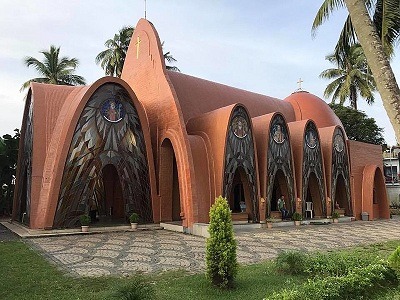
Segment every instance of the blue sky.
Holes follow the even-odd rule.
[[[315,38],[311,38],[311,23],[322,1],[299,0],[275,1],[221,1],[147,0],[147,18],[154,24],[165,47],[178,60],[176,64],[184,73],[282,99],[288,96],[298,87],[296,83],[301,76],[304,89],[324,99],[323,92],[328,82],[318,77],[322,70],[332,67],[324,58],[333,49],[346,16],[346,10],[338,11],[319,29]],[[36,72],[23,66],[23,57],[28,56],[41,57],[38,52],[49,48],[51,44],[61,47],[61,55],[79,58],[80,64],[76,74],[84,76],[89,84],[104,75],[103,71],[95,62],[95,56],[104,49],[104,42],[125,25],[135,25],[144,14],[144,0],[124,0],[105,1],[101,0],[70,1],[50,0],[1,0],[0,25],[0,135],[6,134],[21,126],[24,93],[19,92],[22,83],[36,76]],[[374,106],[368,106],[360,99],[360,109],[366,111],[368,115],[375,118],[379,126],[385,128],[385,138],[388,144],[395,144],[394,134],[378,95]],[[398,79],[400,74],[399,60],[395,58],[391,64]]]

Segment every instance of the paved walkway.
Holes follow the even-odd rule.
[[[185,269],[191,272],[203,271],[205,267],[205,238],[196,236],[160,230],[154,231],[145,231],[66,236],[25,239],[29,244],[43,252],[45,256],[72,275],[83,276],[122,275],[137,272],[155,272],[163,270]],[[263,229],[241,230],[236,233],[238,244],[238,261],[242,264],[250,264],[273,258],[281,251],[294,249],[306,251],[325,250],[379,242],[396,239],[400,239],[400,220],[386,220],[384,221],[363,222],[359,221],[348,223],[325,225],[312,225],[279,229]]]

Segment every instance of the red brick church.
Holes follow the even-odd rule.
[[[100,218],[124,222],[132,212],[138,212],[143,223],[174,222],[183,226],[187,232],[192,232],[194,224],[209,222],[208,212],[216,197],[220,195],[227,197],[233,214],[251,223],[261,223],[277,209],[277,199],[282,194],[286,196],[286,204],[291,214],[296,211],[305,216],[306,204],[312,202],[313,218],[329,217],[335,207],[340,206],[346,215],[361,219],[361,212],[369,212],[370,219],[389,218],[389,210],[383,174],[381,147],[348,140],[339,119],[324,101],[305,91],[295,92],[283,100],[250,92],[176,72],[166,70],[159,37],[152,24],[142,18],[136,27],[123,69],[122,78],[104,77],[88,86],[62,86],[32,83],[27,98],[22,127],[13,215],[13,219],[33,228],[45,229],[76,227],[80,216],[88,213],[90,206],[95,205]]]

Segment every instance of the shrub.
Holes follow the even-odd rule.
[[[400,273],[400,246],[399,246],[392,252],[388,258],[388,262],[389,266],[397,272]]]
[[[210,210],[210,222],[208,230],[210,236],[207,240],[206,251],[206,256],[207,278],[215,285],[223,288],[232,287],[234,278],[237,273],[237,262],[236,251],[237,245],[234,236],[230,209],[226,199],[221,196],[216,199],[216,200]]]
[[[294,212],[292,216],[292,219],[295,221],[301,221],[302,219],[302,215],[300,213],[296,212]]]
[[[298,275],[305,274],[308,265],[307,261],[309,258],[307,254],[297,251],[286,251],[278,254],[278,255],[275,261],[275,265],[278,271],[291,275]]]
[[[279,299],[283,299],[287,300],[296,299],[308,300],[321,299],[337,300],[348,299],[364,299],[388,287],[394,286],[398,284],[398,281],[394,270],[388,267],[385,263],[381,262],[382,263],[372,264],[364,268],[356,269],[344,276],[330,276],[310,279],[304,284],[294,289],[287,289],[279,293],[275,293],[269,298],[265,298],[270,300]]]
[[[129,282],[121,286],[116,288],[116,289],[111,295],[110,299],[127,300],[155,300],[155,292],[153,286],[146,282],[141,276],[136,276]]]
[[[129,219],[131,224],[132,223],[137,223],[139,219],[139,215],[137,213],[133,212],[130,216]]]
[[[90,224],[91,220],[89,216],[87,215],[81,215],[80,218],[80,224],[83,226],[88,226]]]
[[[340,216],[339,212],[335,211],[332,213],[332,218],[334,219],[338,219]]]

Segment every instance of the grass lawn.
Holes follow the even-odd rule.
[[[128,282],[129,278],[106,277],[96,278],[75,278],[65,275],[52,264],[48,262],[39,254],[21,241],[14,241],[10,242],[0,242],[0,299],[27,299],[31,300],[38,299],[108,299],[111,290]],[[213,288],[206,280],[204,274],[190,275],[180,272],[169,272],[157,275],[153,274],[145,275],[145,279],[151,282],[154,286],[159,299],[177,299],[181,300],[190,299],[262,299],[267,295],[286,287],[304,282],[305,278],[301,276],[292,276],[277,274],[272,261],[248,266],[240,267],[235,289],[223,291]],[[354,248],[345,252],[358,251],[372,253],[385,258],[399,245],[400,241],[393,241],[374,245]],[[381,295],[380,299],[400,299],[400,288]]]

